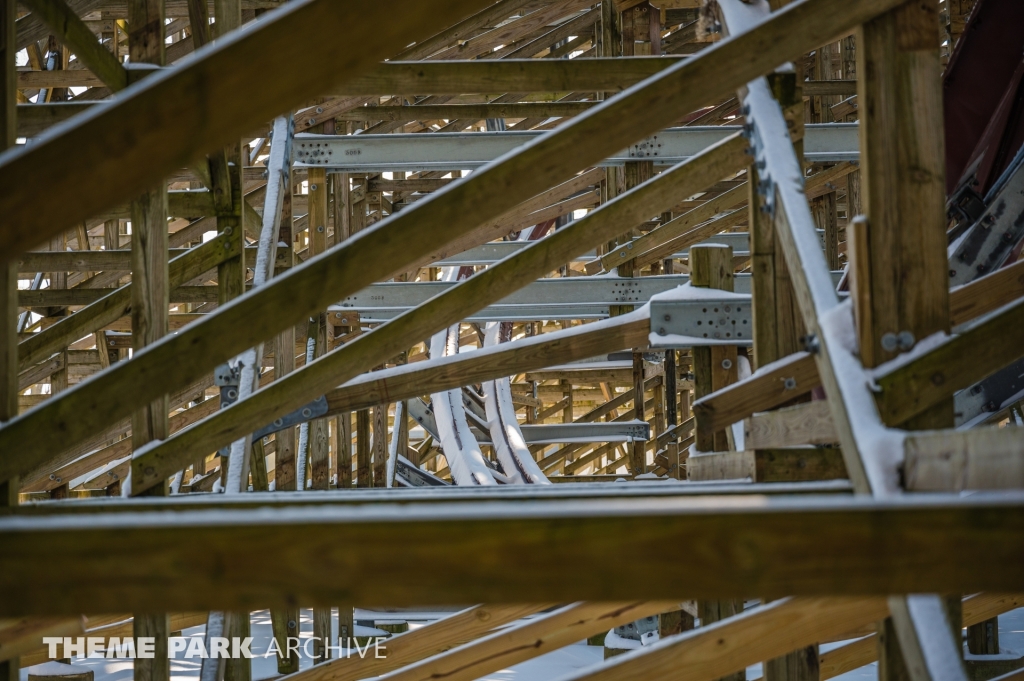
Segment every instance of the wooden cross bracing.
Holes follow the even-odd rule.
[[[387,2],[349,14],[325,0],[192,2],[31,1],[20,11],[8,0],[1,22],[4,153],[0,154],[0,253],[6,274],[0,419],[0,616],[27,617],[23,665],[34,658],[37,631],[92,631],[95,612],[136,612],[134,631],[159,635],[187,615],[207,622],[207,636],[245,631],[252,608],[268,606],[281,641],[303,606],[313,606],[316,631],[352,626],[352,604],[524,603],[477,606],[395,639],[398,656],[371,671],[389,678],[476,677],[649,615],[659,615],[665,644],[583,671],[572,678],[727,678],[762,660],[770,680],[827,678],[879,658],[883,676],[965,679],[956,631],[977,630],[1020,603],[1019,541],[1024,482],[1019,335],[1024,284],[1018,246],[999,245],[1002,268],[949,289],[937,12],[902,0],[689,3],[673,1],[463,0],[440,9]],[[731,320],[752,325],[743,341],[713,343],[664,331],[670,323],[722,329]],[[297,658],[281,656],[278,671],[316,679],[359,678],[365,671],[340,658],[298,673]],[[493,490],[469,498],[450,484],[471,451]],[[422,580],[380,580],[383,566],[412,560]],[[205,665],[203,677],[248,679],[247,664]],[[238,572],[269,546],[288,543],[256,577]],[[543,576],[564,568],[569,544],[588,566],[561,581]],[[372,151],[392,133],[417,134],[404,153]],[[131,557],[119,546],[93,551],[99,532],[130,538]],[[441,424],[428,397],[443,394],[456,427]],[[508,470],[510,450],[531,458],[529,476]],[[165,679],[166,652],[136,675]],[[819,656],[817,643],[875,634]],[[331,38],[356,31],[381,36],[371,45]],[[429,337],[446,330],[447,357],[430,352]],[[74,561],[45,566],[54,545]],[[512,482],[552,483],[523,496]],[[644,482],[640,476],[689,479],[689,484]],[[318,490],[293,498],[270,491],[303,488]],[[412,303],[386,309],[400,288]],[[951,493],[1000,489],[968,501]],[[626,478],[627,485],[568,486]],[[494,628],[572,602],[506,629]],[[303,568],[315,554],[324,574]],[[224,382],[227,361],[241,374]]]

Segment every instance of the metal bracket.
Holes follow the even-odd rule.
[[[688,338],[684,347],[727,344],[748,346],[752,344],[753,331],[750,300],[729,297],[718,300],[711,299],[699,300],[666,300],[652,299],[650,305],[651,347],[675,347],[680,344],[669,339],[673,336],[682,336]],[[659,338],[663,338],[665,342],[659,342]]]
[[[254,432],[253,439],[261,438],[289,427],[303,423],[326,414],[328,409],[326,396],[321,396],[311,402],[288,414],[275,420],[270,424]],[[220,408],[225,408],[237,401],[241,364],[232,365],[225,363],[215,368],[214,375],[214,384],[220,387],[221,397]]]
[[[659,151],[663,144],[658,141],[658,135],[654,135],[637,142],[630,146],[628,150],[628,156],[631,158],[651,158],[659,156]]]

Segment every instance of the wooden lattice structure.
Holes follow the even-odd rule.
[[[278,672],[308,681],[374,677],[473,679],[640,619],[658,616],[661,642],[577,673],[572,679],[742,679],[745,667],[763,661],[767,681],[824,681],[877,660],[883,680],[988,679],[1009,668],[977,657],[1000,653],[994,618],[1024,604],[1024,343],[1024,175],[1013,95],[989,98],[994,122],[948,184],[943,67],[969,63],[972,2],[884,0],[475,0],[357,3],[328,0],[1,0],[0,257],[3,261],[0,356],[0,681],[39,661],[41,635],[157,636],[205,622],[207,636],[247,634],[251,611],[270,608],[275,638],[297,635],[298,607],[313,607],[315,637],[353,628],[352,606],[480,603],[390,641],[387,659],[325,659],[300,673],[295,655],[280,656]],[[248,681],[248,660],[203,660],[202,679]],[[168,679],[167,647],[135,663],[136,679]],[[857,639],[823,653],[819,643]]]

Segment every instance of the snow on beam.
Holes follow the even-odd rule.
[[[1005,540],[1024,533],[1024,492],[958,496],[920,495],[904,499],[719,497],[669,499],[502,502],[453,504],[387,503],[354,506],[68,515],[0,518],[0,617],[106,611],[231,610],[352,601],[421,606],[454,602],[564,602],[576,600],[683,600],[745,597],[876,595],[916,592],[955,593],[1024,591],[1024,543]],[[381,571],[399,563],[417,565],[417,580],[380,580]],[[587,565],[570,580],[550,579],[568,565]],[[650,580],[650,574],[675,574],[673,580]],[[273,545],[290,547],[287,551],[266,551]],[[60,546],[60,560],[54,560],[54,546]]]

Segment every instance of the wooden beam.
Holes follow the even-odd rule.
[[[92,31],[72,8],[63,0],[25,0],[25,5],[48,26],[58,40],[76,55],[77,59],[101,80],[111,90],[116,92],[128,87],[128,72],[105,46],[101,45]]]
[[[362,107],[335,116],[335,120],[370,121],[425,121],[439,119],[473,119],[482,120],[488,118],[569,117],[578,115],[595,106],[596,102],[531,102],[527,103],[469,104],[398,106]]]
[[[88,334],[103,328],[129,313],[131,308],[131,282],[63,319],[56,324],[22,341],[18,346],[19,361],[23,365],[28,366],[43,360],[72,342]],[[220,235],[174,258],[168,265],[168,287],[174,289],[217,266],[225,259],[237,256],[237,242],[226,235]]]
[[[745,498],[563,501],[532,506],[469,501],[456,508],[411,502],[358,507],[277,509],[270,524],[265,518],[276,497],[266,494],[262,515],[243,510],[152,512],[0,518],[0,616],[72,614],[87,610],[194,610],[284,606],[291,603],[326,605],[347,598],[405,606],[506,597],[512,592],[534,602],[635,598],[671,600],[736,598],[754,592],[766,598],[781,595],[878,595],[919,591],[937,593],[1024,591],[1024,545],[1005,538],[1024,534],[1024,495],[1005,493],[999,496],[883,502],[841,498],[759,499],[754,506]],[[417,580],[380,580],[380,568],[404,560],[417,566]],[[568,564],[589,565],[572,580],[553,580],[549,577]],[[659,570],[672,570],[676,580],[643,579]],[[290,545],[290,551],[268,552],[267,545]],[[61,546],[63,560],[53,561],[54,545]],[[493,565],[514,565],[516,570],[494,571]],[[703,545],[716,547],[714,551],[693,551]],[[123,542],[105,541],[115,533]]]
[[[18,416],[19,377],[17,324],[19,316],[18,301],[18,277],[17,268],[11,261],[0,265],[0,424]],[[15,0],[0,0],[0,152],[15,145],[16,139],[16,114],[17,90],[15,76],[16,55],[15,42],[15,23],[17,8]],[[18,504],[18,479],[14,478],[8,481],[0,480],[0,508],[6,508]],[[6,668],[0,663],[0,671],[8,678],[12,677],[11,668],[16,674],[17,666],[16,662]]]
[[[799,352],[782,359],[752,376],[694,402],[692,408],[696,418],[698,429],[705,429],[709,432],[714,432],[753,414],[778,407],[819,386],[820,382],[813,357],[805,352]]]
[[[188,381],[244,349],[366,285],[422,264],[417,256],[472,230],[475,225],[673,121],[679,110],[692,109],[709,97],[724,95],[761,72],[763,63],[782,62],[794,53],[819,44],[894,5],[896,0],[799,0],[757,28],[715,44],[696,58],[679,63],[619,98],[612,99],[450,187],[436,197],[395,214],[329,252],[319,256],[186,329],[24,415],[0,430],[0,448],[17,453],[0,461],[0,480],[36,465],[60,444],[83,438],[147,400]],[[245,117],[232,115],[231,121],[196,120],[194,111],[176,111],[180,101],[191,104],[193,96],[203,98],[214,112],[225,93],[218,89],[218,74],[246,72],[260,77],[258,92],[284,107],[290,99],[277,96],[265,77],[287,58],[291,44],[275,49],[276,43],[301,33],[320,49],[344,50],[310,63],[337,64],[346,52],[332,36],[341,31],[333,4],[309,0],[281,10],[276,20],[226,38],[222,44],[184,66],[154,77],[104,112],[85,115],[83,123],[0,160],[0,184],[23,186],[45,182],[48,192],[63,191],[42,168],[63,167],[69,154],[89,166],[89,178],[103,182],[104,191],[91,191],[88,200],[49,202],[83,210],[57,214],[41,210],[29,191],[10,192],[0,197],[0,211],[19,226],[21,246],[0,241],[0,252],[10,259],[39,239],[137,189],[131,183],[180,166],[200,148],[209,148],[261,119],[262,109],[247,101]],[[187,134],[187,143],[174,144],[164,129],[156,139],[129,147],[150,152],[134,159],[110,152],[106,137],[114,126],[119,140],[140,120],[140,107],[157,106],[176,131]],[[280,76],[294,98],[322,81],[315,68]],[[424,29],[441,20],[436,12],[424,10],[424,18],[406,17]],[[175,147],[175,153],[153,158],[152,145]],[[267,321],[257,328],[249,322],[255,314]],[[126,381],[137,389],[129,397],[122,388]],[[81,190],[81,174],[72,172],[74,186]],[[756,64],[748,60],[752,49],[762,55]],[[346,17],[344,31],[360,30]],[[186,85],[189,95],[168,96]],[[146,173],[125,172],[145,164]],[[309,60],[308,49],[301,50],[303,62]],[[360,22],[375,13],[358,13]],[[47,162],[48,154],[67,151]],[[363,57],[377,55],[360,48]]]
[[[565,681],[627,681],[639,678],[672,678],[681,681],[712,681],[734,672],[743,672],[747,666],[814,644],[831,636],[838,636],[886,615],[888,609],[884,598],[834,598],[806,599],[794,598],[773,602],[706,626],[671,637],[660,645],[641,649],[632,654],[612,659],[595,668],[584,669],[564,677]]]
[[[878,636],[873,633],[858,640],[821,654],[819,659],[820,677],[822,681],[832,678],[874,662],[878,659]],[[1024,594],[998,594],[980,593],[963,599],[963,626],[968,627],[1020,607],[1024,606]]]
[[[993,311],[1024,296],[1024,261],[1019,261],[950,291],[950,324],[954,327]]]
[[[775,448],[812,444],[834,444],[838,439],[831,421],[831,414],[827,401],[819,400],[776,410],[759,413],[745,419],[744,426],[744,447],[748,449]]]
[[[387,654],[379,657],[345,656],[316,665],[291,675],[292,681],[356,681],[372,676],[378,676],[417,662],[473,640],[492,630],[548,608],[550,604],[528,605],[477,605],[448,616],[437,621],[389,639],[386,644]]]
[[[108,107],[97,108],[83,115],[78,124],[41,142],[6,153],[0,161],[0,184],[20,189],[0,196],[0,212],[20,228],[5,230],[0,245],[4,259],[10,259],[52,235],[154,185],[172,171],[185,166],[290,107],[297,107],[326,87],[366,71],[424,33],[437,30],[456,17],[486,4],[483,0],[457,0],[440,11],[422,6],[407,9],[401,23],[394,23],[391,5],[371,5],[356,13],[340,11],[336,4],[325,0],[306,0],[291,4],[246,31],[233,32],[198,58],[150,76]],[[390,28],[371,46],[333,39],[342,32],[379,31],[381,25]],[[312,66],[298,75],[282,65],[302,60]],[[243,90],[260,94],[240,107],[237,93]],[[64,201],[39,201],[41,193],[66,196]],[[304,41],[294,41],[296,35],[306,36]],[[120,143],[130,137],[134,144]]]
[[[789,356],[747,379],[697,401],[693,406],[700,428],[702,420],[708,428],[718,428],[748,417],[752,414],[777,407],[812,390],[821,384],[811,355],[803,352]],[[971,283],[952,290],[950,294],[951,324],[959,325],[995,310],[1024,296],[1024,265],[1017,263]],[[787,378],[792,381],[787,388]]]
[[[846,469],[839,449],[801,448],[773,448],[753,450],[713,452],[702,452],[687,458],[687,478],[692,481],[743,479],[747,478],[756,482],[790,482],[820,480],[834,480],[846,478]]]
[[[876,397],[883,419],[891,426],[900,425],[951,398],[954,392],[968,387],[1024,356],[1024,346],[1015,341],[1024,325],[1024,299],[1004,308],[996,315],[961,334],[947,339],[916,359],[907,361],[877,379],[881,391]]]
[[[963,431],[919,431],[908,435],[904,442],[904,469],[905,485],[908,490],[927,491],[961,491],[971,489],[1024,489],[1024,429],[1018,426],[1010,425],[1002,428],[988,427]]]
[[[663,601],[659,602],[584,602],[574,603],[489,635],[440,654],[409,665],[382,677],[382,681],[420,681],[424,679],[444,678],[453,681],[470,681],[564,647],[616,627],[678,607],[678,602]]]
[[[452,26],[424,40],[419,41],[396,56],[396,59],[416,60],[423,59],[453,44],[463,41],[475,34],[481,29],[499,24],[530,4],[530,0],[500,0]]]
[[[650,329],[649,319],[641,313],[590,324],[583,328],[552,332],[467,353],[365,374],[326,394],[328,405],[328,416],[371,407],[377,404],[399,401],[421,396],[425,385],[436,391],[447,390],[507,376],[534,368],[575,361],[641,345],[645,342]]]

